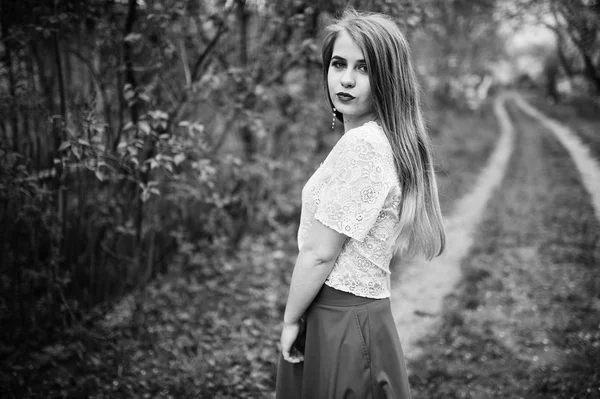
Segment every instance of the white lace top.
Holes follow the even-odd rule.
[[[394,164],[391,147],[382,129],[374,122],[369,122],[345,133],[303,188],[301,218],[298,234],[298,246],[301,248],[315,219],[327,226],[349,237],[344,244],[331,272],[324,283],[330,287],[364,297],[375,298],[385,298],[390,296],[389,267],[399,230],[398,208],[400,201],[401,190]]]

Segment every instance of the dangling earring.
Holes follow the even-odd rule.
[[[333,130],[335,126],[336,116],[336,111],[337,111],[335,107],[333,107],[333,111],[332,116],[333,114],[332,124],[332,128],[331,126],[332,130]]]

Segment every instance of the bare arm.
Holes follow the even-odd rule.
[[[284,323],[293,323],[297,322],[315,297],[332,269],[335,262],[347,237],[315,220],[303,245],[296,261],[292,277],[284,318]]]
[[[284,318],[284,323],[280,342],[284,359],[289,362],[296,363],[304,360],[302,355],[291,354],[293,344],[298,334],[299,328],[299,320],[313,300],[319,291],[330,272],[336,260],[347,237],[315,220],[297,258],[292,277]]]

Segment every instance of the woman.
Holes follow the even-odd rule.
[[[327,29],[322,52],[326,89],[335,118],[343,122],[345,133],[303,188],[301,221],[298,235],[299,253],[293,272],[280,342],[282,350],[277,377],[277,399],[370,398],[410,398],[410,393],[405,364],[390,306],[390,260],[397,250],[403,257],[421,253],[430,259],[443,251],[445,240],[429,141],[420,110],[417,80],[412,66],[407,42],[395,23],[384,15],[360,13],[350,9]]]

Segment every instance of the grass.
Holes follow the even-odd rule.
[[[518,135],[514,153],[502,185],[493,196],[484,220],[476,234],[477,238],[468,257],[462,262],[463,278],[456,292],[446,298],[442,328],[419,342],[425,354],[410,363],[412,387],[416,398],[594,398],[600,396],[600,246],[600,227],[571,159],[555,138],[535,122],[512,110]]]
[[[440,203],[444,214],[449,214],[455,201],[461,197],[473,184],[479,173],[486,163],[495,145],[499,135],[497,122],[493,113],[491,101],[483,106],[477,113],[465,112],[459,113],[455,110],[439,107],[435,108],[428,114],[431,115],[430,130],[433,142],[435,167],[439,190]]]
[[[559,104],[552,104],[545,98],[538,95],[530,95],[526,97],[529,102],[541,111],[555,119],[569,126],[581,138],[582,142],[589,147],[592,155],[600,162],[600,134],[598,133],[600,124],[600,103],[591,101],[588,97],[579,96],[575,96],[563,99]]]
[[[137,294],[126,297],[110,312],[101,311],[85,325],[68,331],[53,344],[34,351],[7,351],[5,359],[0,365],[0,392],[7,398],[60,397],[121,398],[171,397],[222,398],[264,398],[272,396],[278,357],[279,324],[282,318],[291,272],[297,251],[295,226],[291,223],[276,231],[248,237],[242,241],[239,253],[222,255],[195,254],[191,262],[180,262],[172,267],[169,274],[150,284],[146,291],[144,320],[134,320],[132,308]],[[497,128],[490,106],[486,105],[482,112],[475,114],[458,114],[446,108],[426,113],[432,118],[430,125],[433,134],[442,208],[446,211],[470,187],[490,153],[497,137]],[[289,203],[297,203],[298,192],[284,193]]]
[[[266,236],[244,240],[240,257],[219,258],[211,276],[200,277],[197,265],[186,265],[147,287],[145,319],[132,322],[133,296],[124,298],[107,317],[102,317],[89,328],[71,330],[59,341],[36,352],[13,355],[11,370],[5,362],[0,372],[0,390],[5,398],[44,397],[135,398],[159,397],[172,398],[192,397],[199,398],[248,398],[265,397],[273,388],[278,352],[277,347],[282,300],[287,291],[284,272],[291,268],[291,259],[284,255],[291,250],[280,237]]]

